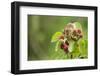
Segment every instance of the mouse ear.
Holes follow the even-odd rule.
[[[70,29],[75,29],[76,27],[75,28],[75,23],[70,23],[72,22],[68,23],[65,29],[67,28]]]

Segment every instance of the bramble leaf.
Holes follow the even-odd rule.
[[[55,47],[55,51],[58,51],[60,43],[60,41],[57,41]]]
[[[62,32],[56,32],[53,36],[52,35],[51,42],[56,42],[62,34]]]
[[[69,41],[69,45],[70,44],[68,49],[70,53],[71,52],[72,52],[74,48],[73,49],[75,42],[73,41]]]
[[[88,41],[84,39],[83,39],[79,41],[79,47],[81,50],[80,49],[81,56],[87,56],[88,52],[87,53],[88,47]]]
[[[78,58],[79,54],[80,56],[80,51],[79,46],[77,42],[75,42],[73,46],[73,51],[71,52],[72,58]]]

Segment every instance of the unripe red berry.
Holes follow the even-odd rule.
[[[80,37],[81,38],[84,36],[81,34]]]
[[[77,31],[80,35],[81,34],[81,30],[79,29],[77,29]]]
[[[64,48],[64,44],[62,43],[60,46],[61,50],[62,49]]]
[[[64,52],[67,53],[68,53],[68,45],[64,44]]]
[[[62,50],[63,49],[65,53],[68,53],[68,45],[64,43],[63,42],[60,46]]]
[[[68,53],[68,47],[63,50],[65,51],[63,52]]]
[[[64,49],[67,49],[68,47],[68,45],[66,44],[64,44]]]
[[[66,39],[65,44],[68,45],[69,45],[68,41]]]

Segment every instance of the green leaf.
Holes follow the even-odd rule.
[[[77,42],[75,42],[73,46],[73,51],[71,53],[73,59],[78,58],[78,57],[80,54],[80,50]]]
[[[79,22],[75,22],[76,28],[78,28],[82,30],[82,26]]]
[[[75,42],[73,41],[69,41],[69,49],[68,47],[69,52],[72,52],[74,48],[73,49]]]
[[[62,33],[63,32],[57,32],[52,36],[51,41],[52,42],[56,42],[59,38],[60,35],[61,37]]]
[[[58,51],[60,43],[60,41],[57,41],[55,48],[55,51]]]
[[[68,47],[69,52],[68,57],[69,59],[73,59],[78,58],[78,57],[80,53],[79,47],[77,42],[73,41],[69,41],[69,49]]]
[[[87,57],[88,53],[88,41],[85,39],[81,39],[79,42],[79,46],[81,54],[81,56],[83,56]]]

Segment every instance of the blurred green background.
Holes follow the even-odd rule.
[[[88,19],[87,17],[83,17],[67,16],[48,16],[44,15],[46,16],[42,15],[28,15],[28,58],[29,62],[31,60],[48,60],[63,59],[67,59],[67,56],[64,51],[60,50],[59,49],[56,53],[55,48],[55,43],[51,43],[51,38],[54,33],[58,31],[62,31],[67,24],[68,23],[74,20],[75,21],[80,22],[82,26],[84,37],[86,39],[87,39],[88,25],[87,27],[88,23]],[[86,49],[85,49],[86,51],[88,50]]]

